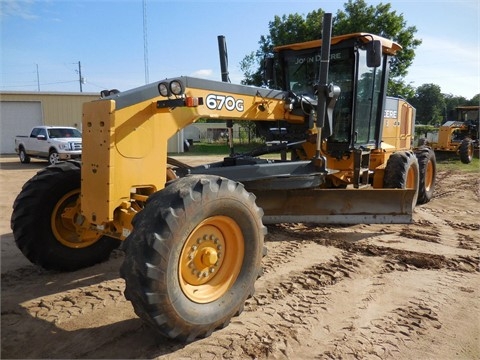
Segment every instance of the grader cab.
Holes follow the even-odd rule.
[[[85,104],[83,110],[83,151],[81,163],[73,161],[56,164],[41,171],[24,185],[14,204],[11,224],[17,245],[31,262],[50,269],[71,271],[106,260],[122,240],[126,256],[120,273],[126,282],[125,295],[132,303],[136,313],[164,336],[189,341],[206,336],[216,329],[227,325],[231,318],[242,311],[245,300],[253,294],[255,281],[260,274],[267,223],[304,222],[348,224],[361,223],[407,223],[411,221],[414,205],[431,200],[435,178],[435,158],[430,148],[411,149],[414,109],[403,100],[385,97],[390,57],[401,49],[400,45],[376,35],[361,33],[331,37],[331,13],[324,17],[323,40],[283,46],[276,49],[277,90],[184,77],[171,78],[123,92],[104,92],[101,99]],[[286,138],[273,147],[260,148],[247,154],[237,154],[232,147],[222,161],[193,167],[167,157],[167,142],[170,137],[199,119],[219,119],[256,122],[260,132],[273,127],[286,129]],[[261,155],[273,150],[291,155],[275,161]]]

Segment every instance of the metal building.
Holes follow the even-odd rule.
[[[28,135],[32,127],[39,125],[54,125],[73,126],[81,130],[82,124],[82,107],[84,102],[88,102],[100,98],[100,93],[81,93],[77,92],[73,93],[57,92],[14,92],[2,91],[0,94],[0,154],[14,154],[14,139],[16,135]],[[169,152],[183,152],[184,148],[184,140],[183,131],[181,131],[169,140],[168,149]]]
[[[33,126],[42,125],[55,125],[74,126],[81,130],[82,116],[82,103],[94,100],[99,98],[99,93],[71,93],[49,92],[0,92],[0,154],[10,154],[14,153],[14,137],[17,135],[27,135]]]

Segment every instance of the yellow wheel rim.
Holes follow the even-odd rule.
[[[73,248],[81,248],[88,247],[97,241],[101,236],[98,232],[82,229],[76,222],[77,218],[80,213],[80,205],[78,201],[80,193],[80,188],[66,193],[57,203],[51,215],[51,227],[54,235],[59,242],[68,247]]]
[[[425,173],[425,189],[427,192],[430,191],[431,187],[433,183],[434,175],[434,169],[433,162],[428,160]]]
[[[201,222],[191,233],[186,240],[180,256],[178,274],[181,288],[184,294],[191,300],[198,303],[207,303],[217,300],[227,292],[235,282],[240,272],[244,256],[244,240],[242,232],[235,220],[226,216],[213,216]]]
[[[414,189],[416,185],[416,171],[414,167],[412,166],[410,166],[407,173],[406,184],[406,189]]]
[[[166,173],[166,181],[170,181],[178,178],[178,177],[175,173],[171,168],[167,168]]]

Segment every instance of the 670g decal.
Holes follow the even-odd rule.
[[[214,94],[209,94],[206,98],[206,105],[209,109],[214,110],[221,110],[225,108],[226,110],[231,111],[238,110],[236,111],[243,112],[244,110],[244,101],[241,99],[235,99],[234,97]]]

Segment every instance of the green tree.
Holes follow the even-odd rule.
[[[469,105],[469,102],[465,97],[461,96],[454,96],[451,94],[443,94],[444,99],[445,103],[445,110],[444,117],[443,121],[452,120],[456,120],[456,115],[455,111],[456,107],[461,106]]]
[[[401,45],[404,48],[392,59],[391,68],[391,73],[392,77],[402,77],[406,75],[408,67],[412,64],[415,54],[415,48],[421,44],[421,40],[413,38],[417,30],[415,26],[408,26],[402,14],[399,14],[391,8],[391,4],[385,4],[381,3],[376,6],[368,6],[364,0],[353,1],[349,0],[345,5],[345,11],[338,11],[336,15],[336,19],[333,31],[336,35],[359,32],[369,32],[393,40]]]
[[[467,105],[476,106],[480,106],[480,93],[478,94],[477,94],[469,100]]]
[[[274,47],[276,46],[306,41],[313,40],[320,38],[324,11],[320,9],[310,12],[305,18],[297,13],[288,15],[279,16],[275,16],[273,21],[269,22],[269,35],[265,36],[261,35],[259,43],[260,46],[258,50],[247,55],[244,58],[240,63],[240,68],[244,75],[243,84],[261,86],[263,81],[262,70],[262,61],[265,56],[272,56],[274,53]]]
[[[440,86],[435,84],[424,84],[416,89],[415,97],[409,99],[409,101],[416,109],[416,119],[417,123],[427,125],[440,125],[444,121],[446,109],[446,104],[444,96],[441,92]]]
[[[391,71],[391,80],[389,86],[389,95],[401,95],[409,98],[413,93],[413,88],[403,82],[402,78],[406,75],[408,67],[412,64],[415,53],[415,48],[421,44],[421,40],[413,37],[417,30],[414,26],[408,26],[402,14],[398,14],[392,10],[390,4],[379,4],[375,6],[369,5],[363,0],[354,1],[350,0],[344,4],[345,11],[339,10],[334,18],[332,32],[334,36],[348,33],[361,32],[371,32],[391,39],[402,45],[403,49],[392,62]],[[310,12],[305,17],[297,13],[288,15],[276,16],[269,24],[269,34],[260,38],[258,50],[247,55],[243,60],[240,65],[245,77],[243,83],[250,85],[262,85],[262,70],[261,61],[264,57],[273,55],[273,47],[292,43],[320,39],[324,12],[321,8]]]

